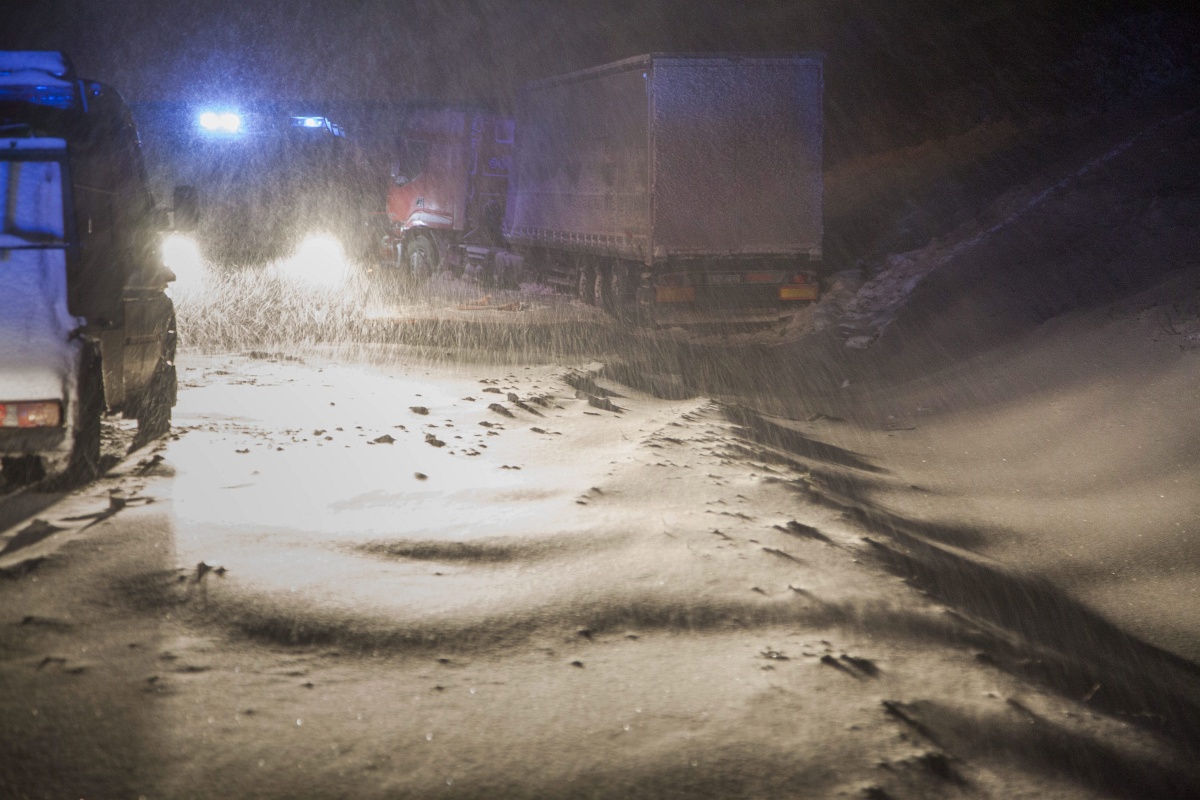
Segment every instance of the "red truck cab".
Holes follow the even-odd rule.
[[[418,110],[409,114],[392,168],[392,183],[387,194],[387,213],[390,227],[387,245],[400,272],[414,280],[426,280],[445,267],[457,271],[471,269],[480,252],[502,245],[500,229],[504,214],[513,139],[513,121],[500,116],[478,111],[452,110]]]

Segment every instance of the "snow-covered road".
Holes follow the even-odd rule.
[[[136,455],[100,481],[3,533],[35,543],[1,554],[0,687],[0,785],[8,796],[280,797],[426,797],[1092,796],[1115,785],[1132,794],[1171,796],[1198,786],[1168,739],[1106,713],[1113,709],[1061,694],[1063,682],[1092,680],[1077,664],[1002,633],[983,617],[951,610],[914,586],[938,565],[920,552],[864,539],[872,523],[850,514],[828,487],[839,473],[880,481],[887,471],[857,454],[811,439],[794,427],[703,398],[664,401],[593,376],[598,365],[433,365],[379,355],[371,361],[264,353],[184,359],[174,435],[155,452]]]

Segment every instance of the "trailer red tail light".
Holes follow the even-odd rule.
[[[59,427],[62,423],[62,407],[60,401],[42,401],[34,402],[0,404],[0,427],[16,428]]]
[[[814,283],[814,280],[811,276],[803,274],[796,274],[792,279],[792,283],[797,284],[805,284]]]
[[[696,299],[696,289],[692,286],[657,286],[655,289],[655,303],[662,303],[691,302]]]

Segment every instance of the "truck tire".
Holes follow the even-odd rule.
[[[544,250],[539,249],[533,249],[526,251],[518,251],[524,258],[526,280],[539,285],[546,285],[548,275],[547,258]]]
[[[585,257],[579,257],[577,262],[578,282],[578,298],[586,305],[596,305],[596,270],[594,262]]]
[[[424,283],[437,274],[440,268],[440,260],[437,248],[431,237],[427,235],[418,233],[410,237],[406,242],[403,248],[404,262],[403,269],[406,275],[413,283],[418,284]]]
[[[612,264],[610,280],[613,313],[620,321],[631,323],[636,320],[636,295],[640,268],[636,265],[617,260]]]
[[[103,394],[103,379],[100,356],[97,345],[87,343],[82,354],[78,390],[78,414],[71,453],[69,458],[66,478],[73,483],[83,483],[94,479],[100,475],[101,446],[101,423],[105,406]]]
[[[174,313],[172,312],[161,358],[157,364],[144,396],[140,399],[136,416],[138,427],[138,439],[144,443],[166,434],[170,428],[172,409],[176,402],[178,385],[176,367],[174,363],[177,343],[176,324]]]
[[[611,264],[603,263],[596,267],[595,287],[596,305],[603,309],[606,313],[616,316],[616,309],[613,290],[613,280],[614,270]]]
[[[173,401],[177,386],[176,366],[165,361],[159,362],[145,395],[141,400],[137,415],[138,439],[144,443],[166,434],[170,429]]]

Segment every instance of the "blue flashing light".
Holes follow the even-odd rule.
[[[232,112],[221,112],[207,111],[200,114],[198,120],[201,127],[205,130],[213,133],[230,134],[236,134],[240,132],[242,124],[242,120],[239,114]]]
[[[295,116],[290,119],[292,126],[312,131],[321,131],[329,133],[336,137],[341,137],[345,135],[341,127],[327,118],[322,116]]]

